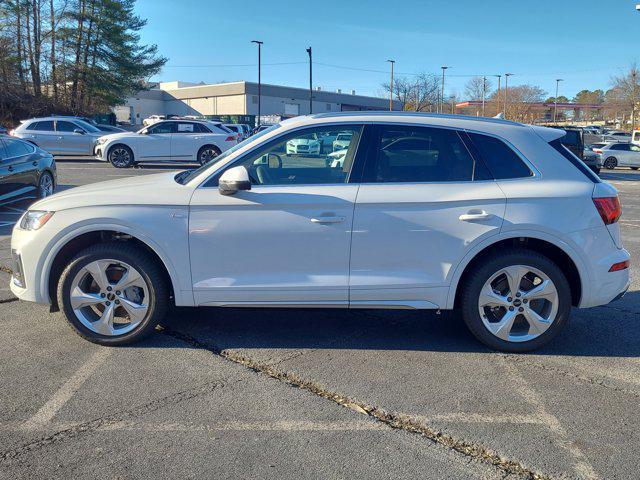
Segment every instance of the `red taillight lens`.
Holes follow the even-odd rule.
[[[610,267],[609,272],[613,272],[623,270],[629,268],[630,264],[630,260],[624,260],[626,261],[616,263],[614,264]]]
[[[225,141],[229,142],[230,141],[235,141],[237,140],[235,136],[228,136]]]
[[[602,150],[600,149],[593,149],[593,152],[598,154],[602,154]]]
[[[620,217],[622,213],[621,205],[617,196],[615,197],[610,197],[592,198],[593,202],[605,225],[609,225],[615,223]]]

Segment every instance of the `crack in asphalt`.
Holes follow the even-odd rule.
[[[210,381],[148,402],[130,409],[126,409],[114,414],[101,417],[69,427],[15,448],[0,452],[0,463],[5,463],[23,456],[31,452],[55,443],[94,432],[100,429],[116,425],[120,423],[158,410],[167,406],[178,404],[185,401],[208,394],[217,389],[224,387],[229,377],[222,379]]]
[[[439,445],[463,455],[471,461],[475,460],[494,467],[504,474],[505,478],[512,475],[534,480],[550,479],[551,477],[533,470],[516,461],[507,459],[495,452],[484,446],[460,439],[431,427],[405,414],[386,411],[378,407],[364,403],[337,392],[333,392],[313,381],[304,379],[292,373],[278,370],[272,365],[260,362],[239,354],[233,351],[220,349],[214,345],[197,339],[187,334],[159,325],[158,331],[175,339],[180,340],[190,345],[194,348],[201,349],[232,362],[243,366],[257,373],[266,375],[287,384],[292,387],[301,389],[367,416],[392,428],[419,435]]]

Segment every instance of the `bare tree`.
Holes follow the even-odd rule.
[[[636,64],[632,64],[628,70],[619,76],[613,76],[611,79],[612,88],[605,94],[606,103],[610,106],[607,113],[612,114],[617,120],[621,114],[631,119],[631,129],[634,129],[637,122],[638,96],[640,92],[640,73]]]
[[[480,101],[484,98],[488,98],[491,91],[493,87],[491,80],[484,77],[478,76],[470,78],[465,87],[465,95],[468,100]]]
[[[438,100],[439,79],[433,74],[422,73],[412,77],[399,77],[394,80],[394,89],[393,96],[403,104],[404,110],[408,110],[420,112],[431,111],[436,107]],[[381,84],[383,91],[388,95],[390,88],[389,82]]]

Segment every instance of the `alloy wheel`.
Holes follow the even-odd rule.
[[[46,172],[41,175],[39,183],[39,192],[40,198],[44,198],[53,194],[54,187],[53,183],[53,179],[49,173]]]
[[[129,163],[131,158],[130,154],[128,150],[124,148],[116,148],[111,152],[110,157],[111,163],[115,166],[120,167],[127,166]]]
[[[551,279],[543,272],[533,267],[524,265],[513,265],[501,269],[493,275],[485,282],[478,299],[478,307],[481,319],[486,329],[500,339],[510,342],[523,342],[532,340],[543,334],[553,323],[558,313],[559,297],[556,287]]]
[[[203,165],[210,162],[215,159],[218,155],[217,151],[215,149],[211,148],[206,148],[201,152],[200,157],[200,164]]]
[[[130,265],[121,261],[109,259],[103,259],[90,262],[78,272],[71,283],[70,296],[70,304],[77,318],[85,327],[98,334],[106,336],[117,336],[125,334],[136,328],[145,318],[149,309],[149,289],[145,280],[137,270]]]

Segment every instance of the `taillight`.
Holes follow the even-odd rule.
[[[614,264],[610,267],[609,272],[612,272],[624,270],[630,267],[630,260],[624,260],[626,261],[619,262]]]
[[[8,134],[9,136],[13,136],[15,131],[14,129],[10,130],[9,129]]]
[[[230,141],[236,141],[236,137],[234,136],[228,136],[225,141],[229,142]]]
[[[595,149],[594,147],[593,152],[598,154],[602,154],[602,149]]]
[[[617,196],[615,197],[608,197],[592,198],[593,202],[605,225],[609,225],[615,223],[620,217],[622,213],[621,205]]]

